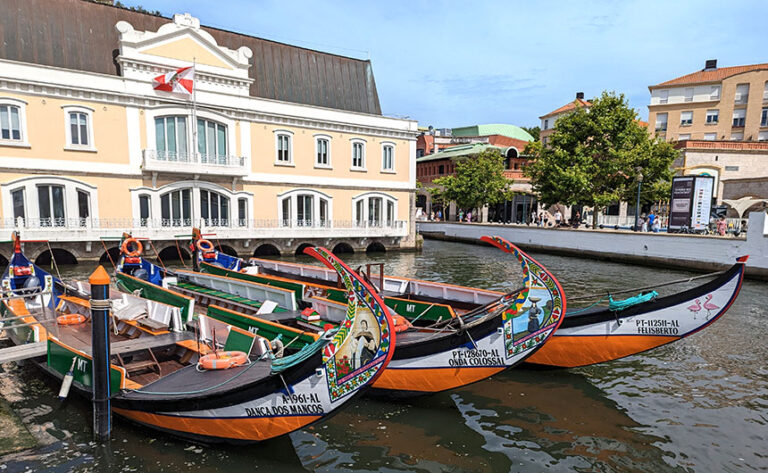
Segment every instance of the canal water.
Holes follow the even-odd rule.
[[[0,370],[2,394],[35,435],[46,445],[0,458],[0,472],[81,472],[180,471],[223,472],[266,471],[273,473],[304,471],[534,472],[547,471],[608,472],[740,472],[768,470],[768,285],[746,280],[738,300],[721,320],[690,338],[656,350],[617,361],[580,369],[543,371],[515,369],[456,391],[403,401],[360,398],[327,421],[280,439],[246,447],[201,446],[176,439],[115,419],[112,441],[106,447],[91,444],[91,412],[89,403],[72,398],[61,404],[55,397],[55,387],[43,382],[35,368],[6,365]],[[404,253],[344,255],[351,266],[383,260],[388,273],[494,289],[510,289],[518,279],[518,267],[509,256],[491,248],[455,243],[426,241],[422,254]],[[632,288],[685,277],[692,273],[538,254],[536,258],[558,276],[570,297],[618,288]],[[84,265],[64,268],[64,273],[85,278],[94,267]]]

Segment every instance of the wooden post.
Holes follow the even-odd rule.
[[[110,350],[108,326],[109,308],[109,276],[103,266],[99,266],[88,279],[91,286],[92,353],[93,397],[93,419],[94,439],[98,442],[104,442],[109,440],[111,431],[110,380]]]

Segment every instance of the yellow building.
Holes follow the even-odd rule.
[[[768,199],[768,106],[768,63],[725,67],[717,67],[717,60],[707,60],[704,69],[650,86],[649,130],[661,139],[674,142],[680,151],[680,159],[675,162],[675,167],[684,175],[709,175],[715,178],[714,196],[718,203],[745,198]]]
[[[89,242],[126,231],[167,243],[192,226],[201,226],[238,253],[292,252],[307,244],[339,245],[338,250],[409,247],[414,244],[411,212],[415,189],[416,122],[382,116],[369,61],[336,56],[201,26],[198,19],[185,14],[168,19],[78,0],[11,0],[11,11],[26,11],[35,28],[19,29],[18,43],[0,46],[0,195],[4,234],[19,228],[26,238],[78,243],[65,248],[78,259],[103,257],[104,249]],[[195,94],[191,96],[154,90],[153,78],[192,64],[195,68]],[[23,36],[28,30],[62,32],[44,44]],[[67,27],[79,21],[93,26],[69,31]],[[18,19],[4,20],[6,29]]]

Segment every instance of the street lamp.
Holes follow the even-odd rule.
[[[635,231],[640,231],[641,227],[640,220],[639,222],[640,216],[640,201],[641,189],[643,180],[642,167],[638,166],[636,169],[637,173],[638,190],[637,195],[635,221]]]

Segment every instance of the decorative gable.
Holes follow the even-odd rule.
[[[124,77],[151,83],[154,77],[174,70],[181,67],[195,65],[196,75],[196,87],[200,90],[248,96],[249,85],[254,81],[248,76],[249,60],[252,56],[252,51],[244,46],[234,50],[218,45],[212,35],[200,28],[200,20],[187,13],[174,15],[173,22],[161,26],[156,32],[148,31],[136,31],[131,24],[125,21],[119,21],[115,26],[119,34],[119,47],[120,53],[117,60],[121,67],[121,73]]]

